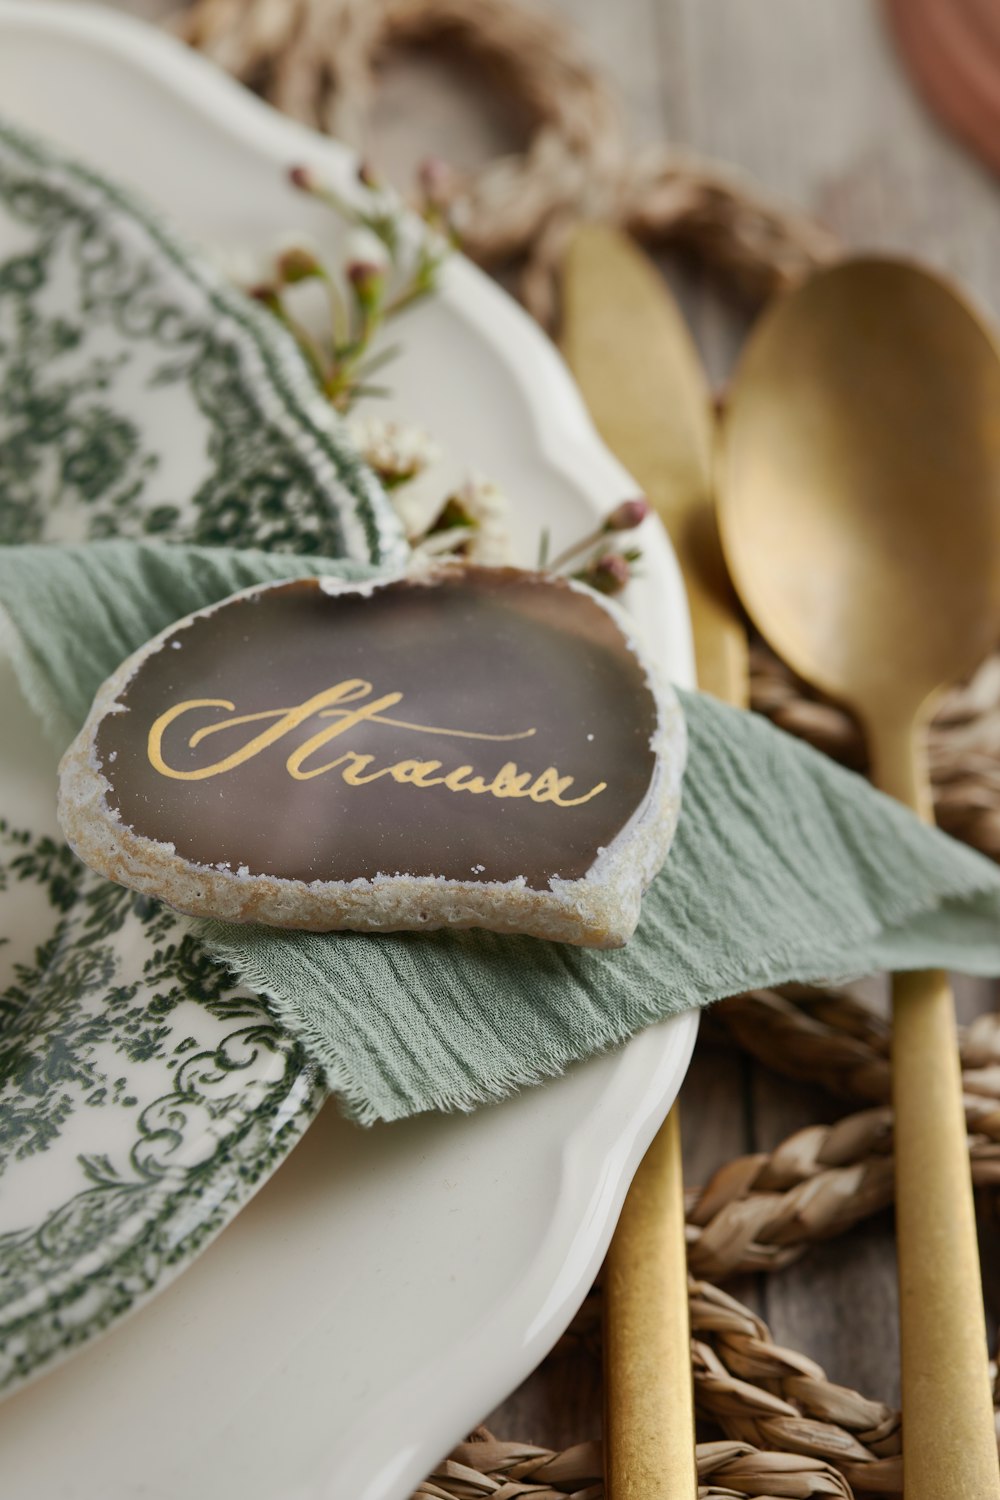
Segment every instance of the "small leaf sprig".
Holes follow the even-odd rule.
[[[373,351],[374,340],[387,321],[431,294],[436,288],[441,267],[457,240],[448,212],[450,169],[439,159],[429,159],[418,172],[416,209],[424,229],[415,237],[402,234],[403,213],[365,163],[358,168],[358,180],[367,193],[360,203],[349,202],[305,166],[293,166],[287,175],[295,188],[330,208],[355,230],[345,263],[332,268],[314,247],[295,242],[276,255],[270,275],[248,291],[292,333],[322,394],[338,412],[347,412],[360,397],[387,394],[372,378],[399,353],[396,345]],[[310,283],[325,295],[326,327],[317,333],[295,313],[291,291]]]

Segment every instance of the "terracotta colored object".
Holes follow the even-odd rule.
[[[995,0],[886,0],[887,12],[906,63],[931,106],[947,124],[996,170],[1000,173],[1000,4]]]

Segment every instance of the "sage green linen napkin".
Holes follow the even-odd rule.
[[[988,861],[917,820],[853,775],[749,713],[740,713],[698,694],[684,693],[690,747],[680,824],[670,859],[645,896],[640,928],[625,949],[604,952],[479,932],[381,935],[297,933],[200,921],[195,929],[212,954],[270,1000],[278,1016],[315,1056],[348,1113],[363,1122],[398,1119],[428,1109],[471,1108],[538,1081],[670,1014],[743,990],[792,980],[815,981],[885,968],[949,967],[975,973],[1000,973],[1000,872]],[[61,747],[81,725],[97,687],[125,656],[177,618],[257,582],[324,573],[358,578],[375,572],[361,565],[263,553],[111,541],[86,547],[0,547],[0,620],[27,696]]]

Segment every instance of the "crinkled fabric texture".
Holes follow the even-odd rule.
[[[686,692],[689,757],[679,829],[669,860],[645,897],[639,931],[624,949],[606,952],[480,932],[382,935],[298,933],[201,921],[195,929],[217,959],[271,999],[274,1010],[320,1063],[348,1113],[361,1121],[393,1120],[431,1109],[470,1109],[537,1082],[667,1016],[743,990],[792,980],[817,981],[887,968],[945,967],[983,974],[1000,974],[1000,872],[987,860],[920,822],[866,783],[755,716]],[[61,745],[80,727],[99,684],[124,657],[175,619],[257,582],[324,573],[353,578],[373,575],[357,564],[249,552],[115,542],[76,548],[25,546],[0,550],[2,622],[26,695]]]

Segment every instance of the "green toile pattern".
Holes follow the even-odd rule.
[[[157,535],[172,540],[349,556],[375,562],[399,560],[404,549],[399,524],[375,481],[347,443],[289,336],[210,267],[177,248],[168,232],[112,187],[0,124],[0,223],[13,249],[0,260],[0,531],[5,542]],[[148,434],[160,421],[183,431],[187,452],[175,455],[154,449]]]

